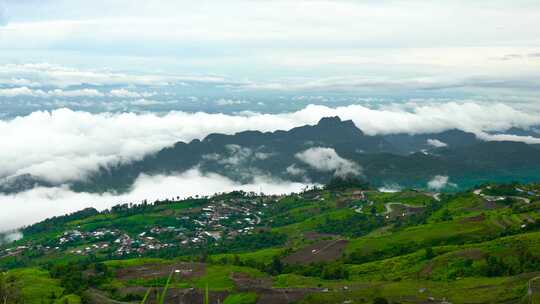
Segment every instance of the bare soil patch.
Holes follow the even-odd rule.
[[[454,255],[458,257],[476,260],[484,259],[485,255],[480,249],[472,248],[470,249],[461,250],[459,251],[454,253]]]
[[[237,290],[244,291],[251,291],[255,289],[267,289],[271,288],[272,282],[270,278],[265,277],[259,278],[255,278],[245,273],[232,273],[230,276],[235,285]]]
[[[533,219],[530,215],[526,214],[522,214],[524,215],[521,215],[521,217],[524,221],[525,220],[530,223],[534,223],[536,222],[535,219]]]
[[[470,217],[464,218],[461,220],[461,224],[462,223],[481,222],[485,220],[485,214],[479,214],[481,215]]]
[[[167,292],[165,299],[165,303],[171,303],[202,304],[204,303],[205,291],[192,288],[170,288]],[[209,291],[208,298],[209,296],[209,303],[223,303],[229,294],[229,291]],[[146,302],[148,304],[156,304],[157,295],[159,295],[163,292],[162,288],[157,288],[152,290]],[[140,290],[131,290],[131,294],[136,294],[143,297],[147,290],[143,290],[142,294]],[[128,290],[124,290],[121,292],[128,292]]]
[[[321,241],[311,245],[302,248],[288,256],[283,259],[283,262],[290,264],[308,264],[318,262],[323,262],[332,261],[342,257],[344,251],[348,243],[348,240],[328,240],[324,241]]]
[[[310,289],[269,289],[259,293],[259,297],[257,303],[258,304],[287,304],[296,302],[302,299],[309,294],[314,292],[318,292],[320,290]]]
[[[127,302],[117,301],[110,298],[109,298],[107,294],[101,291],[95,289],[91,289],[86,292],[85,293],[88,304],[124,304],[139,303],[137,302]]]
[[[507,227],[497,219],[492,219],[491,222],[496,226],[502,229],[506,229]]]
[[[503,224],[507,227],[511,227],[515,224],[514,223],[509,217],[503,216],[502,218]]]
[[[153,279],[167,277],[172,271],[179,270],[180,272],[180,276],[184,279],[188,279],[200,277],[204,275],[206,271],[205,263],[179,263],[171,264],[151,263],[143,265],[124,268],[117,270],[116,274],[118,279],[124,280],[141,279]]]
[[[250,288],[235,289],[239,292],[255,292],[258,296],[257,304],[288,304],[293,303],[302,299],[308,294],[321,291],[317,289],[279,289],[253,286]],[[204,290],[189,288],[170,288],[167,293],[166,299],[165,303],[175,303],[204,304]],[[209,303],[223,303],[230,293],[229,291],[209,291]],[[126,287],[119,291],[124,295],[130,294],[137,295],[142,298],[148,290],[144,287]],[[149,298],[146,303],[155,304],[157,295],[162,293],[162,288],[156,288],[151,291]],[[96,302],[96,304],[106,303],[121,304],[126,303],[114,301],[112,302]],[[235,278],[241,281],[247,279],[240,276],[235,276]],[[108,299],[104,297],[102,299]]]
[[[430,261],[420,272],[419,275],[424,278],[429,278],[431,275],[435,266],[433,262]]]
[[[312,231],[311,231],[303,234],[304,239],[310,241],[315,241],[323,239],[329,239],[334,238],[339,236],[337,235],[325,233],[320,233]]]
[[[484,208],[485,209],[491,210],[503,208],[495,202],[494,201],[486,200],[485,199]]]

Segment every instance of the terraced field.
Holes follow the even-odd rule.
[[[140,303],[147,293],[146,303],[158,303],[158,294],[165,293],[165,303],[205,303],[205,297],[211,303],[247,304],[262,303],[369,303],[382,298],[391,303],[536,303],[540,297],[540,201],[532,193],[540,190],[538,185],[513,185],[527,195],[520,199],[511,187],[491,185],[476,190],[449,194],[437,194],[411,190],[394,193],[381,193],[369,188],[318,189],[283,197],[249,196],[240,192],[209,198],[144,206],[139,209],[122,208],[104,213],[89,211],[31,227],[21,241],[2,247],[5,253],[0,260],[0,291],[27,303],[74,303]],[[511,195],[495,200],[484,192],[489,194],[510,191]],[[147,250],[150,246],[157,247],[162,241],[173,245],[157,250]],[[69,239],[61,245],[59,239]]]

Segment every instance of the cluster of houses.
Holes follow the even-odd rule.
[[[231,239],[240,235],[253,233],[257,225],[261,224],[265,209],[269,204],[278,201],[281,197],[269,197],[255,199],[246,197],[212,200],[209,204],[192,212],[187,212],[176,218],[178,225],[163,227],[157,225],[150,227],[140,233],[131,235],[117,229],[108,229],[104,228],[89,232],[76,229],[67,231],[58,237],[58,246],[63,249],[69,248],[69,252],[73,254],[86,255],[97,252],[109,252],[114,255],[120,256],[134,254],[141,255],[148,251],[159,250],[174,247],[183,247],[204,246],[210,242],[218,242],[225,239]]]
[[[0,250],[0,258],[4,258],[12,256],[15,256],[20,254],[30,248],[27,246],[15,246],[17,247],[12,247],[4,249],[5,250]]]
[[[107,238],[108,236],[113,237],[121,233],[119,230],[113,229],[99,229],[95,231],[89,232],[85,232],[77,229],[66,231],[58,238],[58,243],[60,246],[85,240],[94,240],[98,241]]]
[[[243,196],[231,197],[217,196],[209,201],[205,206],[193,208],[177,214],[172,223],[168,222],[168,226],[154,225],[136,233],[128,233],[117,228],[99,228],[92,231],[85,231],[79,227],[75,229],[67,230],[57,237],[56,242],[48,246],[28,244],[24,244],[8,248],[0,249],[0,257],[19,255],[29,250],[37,250],[41,252],[60,251],[67,251],[73,254],[86,255],[98,252],[121,256],[133,254],[142,255],[147,252],[173,248],[190,248],[214,244],[246,234],[251,234],[264,224],[265,215],[271,206],[283,198],[283,196]],[[346,194],[342,193],[337,195],[338,204],[356,203],[350,207],[358,213],[370,213],[374,205],[363,190],[355,190]],[[397,203],[387,203],[385,206],[386,212],[376,214],[388,219],[401,216],[403,217],[419,211],[423,208]],[[515,188],[521,194],[518,198],[529,204],[532,197],[540,198],[539,192],[533,189],[525,188]],[[317,191],[309,191],[296,195],[301,199],[324,201],[326,199]],[[489,201],[498,201],[507,198],[489,196],[482,193],[482,189],[478,189],[473,192]]]
[[[268,206],[268,203],[258,200],[246,198],[237,198],[226,201],[222,200],[212,201],[210,204],[201,209],[202,212],[184,216],[178,219],[194,229],[181,234],[181,245],[200,244],[205,242],[209,239],[216,241],[233,238],[239,235],[252,233],[257,225],[261,224],[262,220],[261,218],[264,214],[264,208]]]

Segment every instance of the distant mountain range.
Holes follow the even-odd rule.
[[[448,176],[455,189],[466,187],[485,182],[528,181],[540,180],[540,150],[538,146],[519,142],[497,141],[484,141],[477,138],[475,134],[457,130],[452,130],[430,134],[398,134],[371,136],[364,134],[351,120],[343,121],[337,117],[328,117],[320,120],[318,124],[299,127],[286,131],[267,132],[247,131],[231,135],[211,134],[202,140],[194,140],[188,143],[179,142],[139,161],[100,169],[85,181],[73,183],[71,187],[76,191],[102,192],[107,191],[127,191],[141,173],[152,175],[159,174],[175,174],[197,167],[203,172],[216,172],[239,182],[251,182],[254,176],[267,176],[284,180],[325,183],[333,177],[344,172],[361,177],[378,186],[397,185],[404,187],[426,187],[427,182],[436,176]],[[30,188],[36,184],[51,185],[25,175],[0,184],[0,192],[15,192]],[[535,131],[521,131],[517,128],[513,134],[530,136]]]

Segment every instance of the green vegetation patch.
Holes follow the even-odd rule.
[[[209,257],[211,261],[219,263],[225,262],[228,263],[232,262],[235,263],[239,262],[242,263],[249,263],[253,262],[258,263],[267,263],[272,260],[273,257],[281,255],[285,250],[282,248],[267,248],[269,249],[256,250],[258,251],[233,254],[219,254],[213,255]]]
[[[381,192],[374,192],[376,191],[367,192],[367,198],[372,201],[376,203],[389,203],[391,202],[400,203],[413,206],[427,206],[433,199],[432,197],[424,193],[411,190],[407,190],[405,191],[397,192],[393,193]]]
[[[173,262],[168,260],[157,258],[132,258],[134,259],[115,260],[111,260],[104,262],[108,267],[115,268],[123,268],[137,266],[154,263],[161,263],[168,264],[166,263],[171,263]]]
[[[257,294],[253,292],[248,292],[250,293],[242,293],[232,294],[227,297],[223,303],[224,304],[255,304],[257,301]]]
[[[256,269],[245,267],[230,265],[209,265],[206,269],[206,273],[204,276],[194,279],[190,283],[195,287],[201,289],[205,289],[207,285],[210,290],[232,290],[234,287],[234,283],[231,277],[231,273],[244,273],[249,275],[252,277],[261,277],[265,275]]]
[[[274,276],[273,285],[274,288],[317,288],[332,287],[341,286],[348,283],[345,282],[324,280],[317,277],[311,277],[295,274],[289,273],[291,274],[282,274],[275,277]]]
[[[352,254],[354,262],[365,262],[370,260],[393,256],[400,255],[415,251],[423,247],[457,244],[485,240],[490,238],[496,236],[499,231],[482,221],[471,221],[456,220],[452,221],[426,224],[410,227],[400,230],[374,236],[368,236],[352,240],[347,247],[347,253]]]
[[[27,268],[23,269],[10,270],[5,276],[6,285],[2,288],[8,289],[8,303],[18,303],[17,301],[30,304],[41,304],[45,299],[55,303],[80,303],[80,298],[75,295],[63,295],[64,289],[60,286],[60,282],[58,280],[52,279],[47,271],[35,268]],[[58,302],[59,298],[66,302]]]

